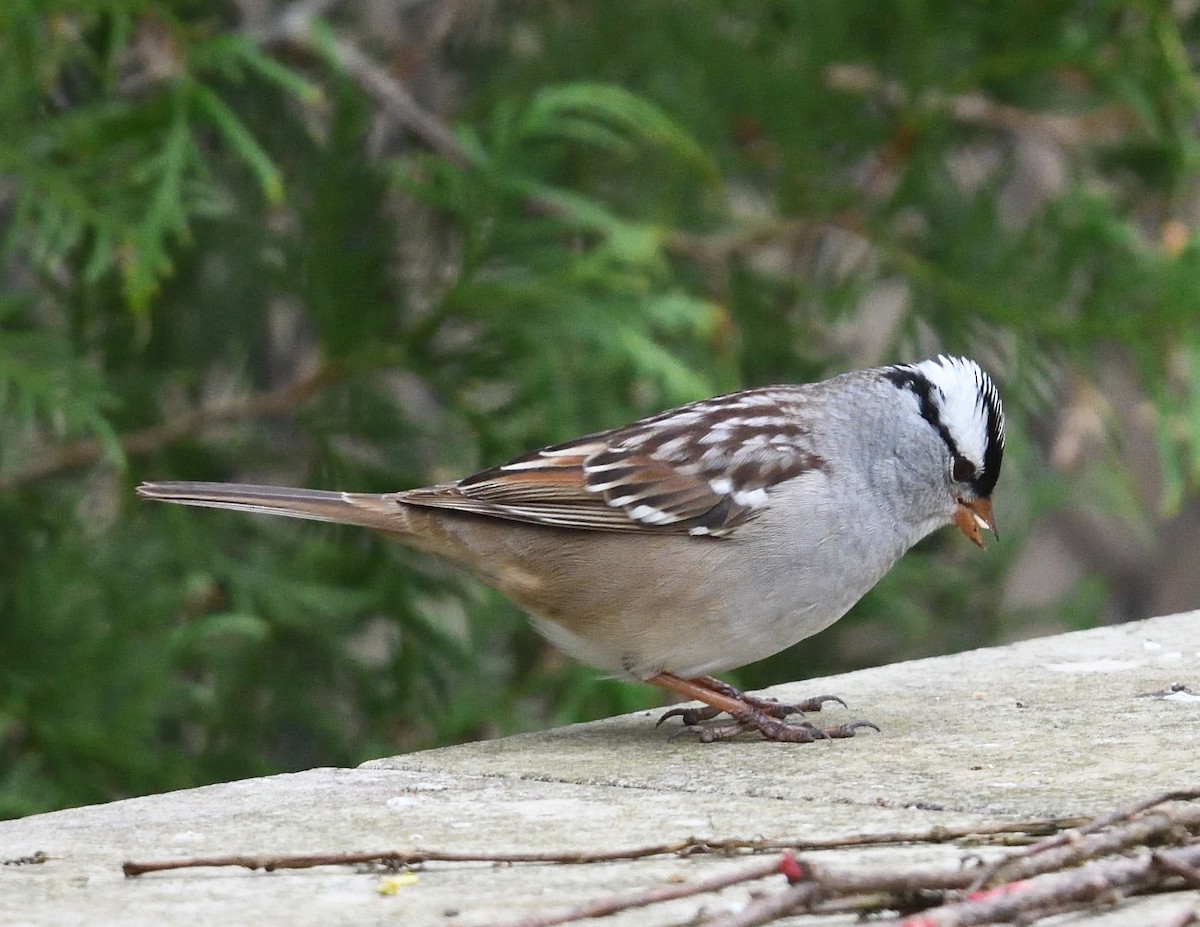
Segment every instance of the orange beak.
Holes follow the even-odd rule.
[[[954,523],[964,535],[980,548],[986,548],[982,534],[983,530],[989,530],[998,538],[991,500],[986,498],[982,498],[968,501],[959,500],[954,511]]]

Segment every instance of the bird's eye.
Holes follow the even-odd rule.
[[[952,468],[952,479],[957,482],[965,482],[973,478],[977,475],[977,469],[971,462],[961,457],[957,457],[954,461]]]

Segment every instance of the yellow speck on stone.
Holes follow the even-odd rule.
[[[415,872],[406,871],[381,878],[376,891],[383,896],[390,896],[395,895],[403,888],[417,884],[419,878]]]

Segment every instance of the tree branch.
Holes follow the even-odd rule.
[[[368,56],[353,41],[336,35],[332,41],[331,50],[338,65],[391,116],[421,139],[429,148],[456,166],[467,167],[473,163],[472,157],[447,126],[434,115],[419,105],[404,85]],[[307,53],[318,53],[320,49],[313,35],[313,22],[336,4],[339,0],[302,0],[287,7],[282,14],[265,26],[242,30],[245,36],[262,45],[284,44]]]
[[[342,375],[339,369],[329,364],[311,374],[279,387],[198,408],[142,430],[118,437],[118,445],[125,456],[138,456],[148,454],[185,438],[193,436],[217,424],[289,413]],[[69,443],[24,466],[0,474],[0,493],[30,482],[97,463],[104,456],[104,445],[98,438],[82,438]]]

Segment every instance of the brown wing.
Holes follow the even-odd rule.
[[[617,429],[549,447],[455,483],[399,494],[399,498],[410,504],[453,509],[538,524],[594,530],[664,531],[724,537],[769,505],[771,487],[823,466],[803,419],[804,398],[800,388],[777,387],[743,392],[695,403]]]

